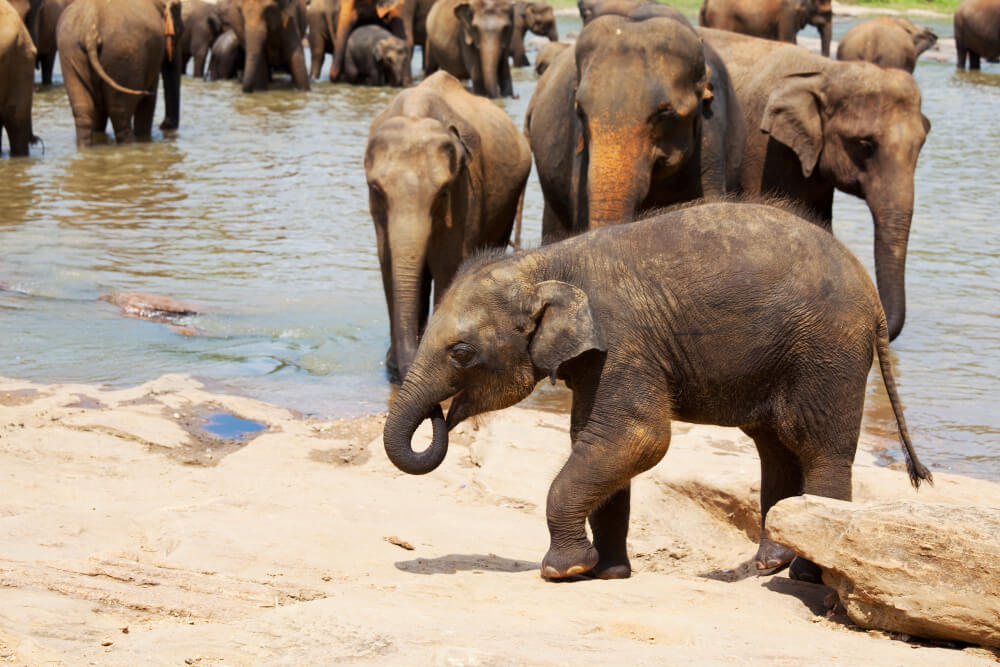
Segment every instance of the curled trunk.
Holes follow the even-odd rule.
[[[385,450],[391,462],[399,469],[410,474],[426,474],[437,468],[446,456],[448,447],[448,431],[440,405],[437,401],[429,399],[424,392],[416,390],[417,383],[411,380],[404,383],[391,407],[386,423],[383,437]],[[415,452],[412,447],[412,436],[426,417],[432,419],[433,435],[431,445],[423,452]]]

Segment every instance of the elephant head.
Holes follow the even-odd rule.
[[[802,71],[786,76],[775,85],[766,103],[760,129],[797,154],[804,178],[816,171],[842,191],[863,198],[871,211],[875,227],[874,245],[877,286],[888,321],[890,338],[894,338],[902,328],[905,317],[904,267],[914,203],[914,177],[917,159],[931,125],[921,112],[921,95],[916,83],[909,73],[895,69],[882,69],[868,63],[852,62],[819,71]]]
[[[381,40],[374,46],[374,57],[379,69],[379,76],[382,84],[390,86],[404,86],[406,81],[405,69],[410,64],[404,40],[393,36]]]
[[[242,86],[244,92],[267,88],[270,66],[280,63],[271,62],[273,57],[288,61],[297,87],[308,90],[308,77],[301,51],[300,34],[303,24],[298,0],[235,0],[234,28],[244,48],[246,55]],[[292,57],[297,46],[299,58]]]
[[[508,0],[471,0],[459,4],[453,9],[461,27],[459,39],[463,41],[464,47],[473,50],[478,56],[478,64],[483,83],[483,90],[475,92],[492,97],[501,97],[501,92],[498,73],[501,65],[506,65],[514,20],[512,3]],[[470,72],[475,83],[478,77],[476,72]]]
[[[937,42],[938,38],[936,34],[930,30],[916,25],[904,18],[898,17],[893,18],[907,33],[912,39],[917,56],[934,46]]]
[[[700,149],[703,113],[709,113],[712,94],[701,41],[689,25],[672,19],[656,17],[637,23],[619,16],[610,15],[597,17],[582,30],[576,45],[575,123],[577,140],[574,178],[579,199],[577,229],[584,229],[631,220],[639,210],[662,204],[656,184],[672,180]]]
[[[443,460],[447,447],[447,430],[475,415],[511,406],[528,396],[541,379],[555,376],[562,365],[591,350],[607,349],[586,293],[577,287],[559,280],[534,280],[529,269],[516,262],[484,263],[481,258],[464,267],[430,320],[413,363],[391,407],[384,431],[384,444],[390,460],[400,469],[415,475],[430,472]],[[414,431],[428,415],[436,425],[432,445],[421,453],[414,453],[411,443]],[[441,420],[440,402],[452,398],[446,422]]]
[[[552,6],[546,2],[526,2],[524,9],[525,22],[527,29],[535,34],[546,37],[551,41],[559,41],[558,32],[554,12]]]
[[[455,127],[431,118],[393,117],[374,128],[368,142],[364,162],[369,189],[369,204],[375,227],[384,288],[389,309],[392,346],[400,378],[405,378],[413,360],[430,305],[432,274],[435,278],[434,297],[439,298],[447,286],[438,280],[442,274],[452,276],[463,253],[461,229],[467,214],[470,180],[475,178],[476,170],[468,165],[470,150],[466,143],[475,140]]]

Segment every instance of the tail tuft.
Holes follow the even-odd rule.
[[[933,475],[929,469],[918,461],[915,463],[908,456],[906,460],[907,469],[910,479],[912,485],[915,489],[919,489],[921,481],[925,481],[929,484],[934,486]]]

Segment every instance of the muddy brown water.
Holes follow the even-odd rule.
[[[382,362],[388,343],[388,327],[361,162],[369,122],[399,91],[317,83],[307,95],[282,87],[245,96],[234,82],[211,83],[184,78],[180,132],[145,144],[75,150],[72,118],[58,71],[55,86],[35,96],[34,127],[46,145],[27,160],[0,160],[0,361],[0,374],[42,381],[75,381],[129,385],[172,372],[191,373],[218,389],[246,394],[319,416],[342,417],[384,410],[389,391]],[[1000,480],[1000,317],[1000,176],[993,164],[1000,141],[1000,66],[987,64],[981,74],[956,73],[953,63],[920,62],[916,74],[933,127],[918,164],[916,206],[907,267],[908,309],[905,331],[893,344],[893,359],[909,426],[919,452],[932,468]],[[180,332],[157,323],[127,318],[97,296],[112,291],[148,292],[198,304],[205,313],[185,319]],[[872,224],[864,202],[837,194],[833,229],[872,270]],[[864,430],[885,443],[889,460],[899,459],[892,414],[876,373],[871,374]],[[526,191],[524,237],[529,246],[539,241],[542,199],[534,173]],[[499,100],[520,127],[535,81],[530,69],[515,70],[516,100]],[[568,391],[544,385],[527,401],[534,406],[567,409]],[[578,29],[579,21],[563,16],[561,34]],[[923,22],[949,37],[949,22]],[[838,36],[853,22],[837,22]]]

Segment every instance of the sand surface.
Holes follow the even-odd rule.
[[[853,627],[842,613],[830,609],[829,588],[789,580],[786,575],[746,576],[757,536],[758,465],[751,443],[736,430],[677,424],[670,452],[656,468],[635,480],[629,544],[635,572],[629,581],[550,583],[540,579],[537,566],[549,543],[543,509],[548,485],[569,451],[567,415],[513,408],[455,430],[446,463],[429,475],[412,478],[393,469],[380,446],[384,414],[331,423],[302,417],[288,410],[241,397],[215,395],[189,376],[171,375],[132,389],[114,390],[88,385],[42,385],[0,378],[0,661],[15,664],[211,665],[368,663],[400,665],[587,664],[805,664],[930,665],[995,664],[998,654],[981,649],[925,643]],[[873,466],[871,455],[859,454],[855,475],[856,499],[907,498],[1000,506],[1000,485],[938,473],[935,488],[914,494],[901,472]],[[207,415],[221,411],[263,423],[268,429],[242,442],[217,438],[201,429]]]

